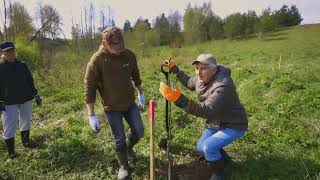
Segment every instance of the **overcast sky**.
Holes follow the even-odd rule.
[[[112,11],[113,17],[116,23],[116,25],[122,28],[125,20],[128,19],[133,24],[139,17],[146,18],[151,22],[155,19],[155,17],[163,13],[167,14],[176,10],[177,10],[183,15],[186,7],[189,2],[193,5],[201,5],[205,2],[211,2],[207,0],[11,0],[11,2],[18,1],[26,7],[31,16],[35,19],[37,18],[37,9],[39,9],[39,4],[49,4],[56,8],[62,18],[63,30],[67,37],[70,37],[71,25],[73,20],[74,24],[80,23],[81,12],[84,8],[85,4],[93,3],[95,7],[96,21],[97,26],[99,22],[99,12],[102,6],[108,9],[109,5]],[[239,12],[245,12],[249,10],[255,10],[259,15],[262,10],[268,7],[272,9],[279,9],[284,4],[290,5],[295,4],[300,11],[303,19],[302,24],[316,23],[320,23],[320,0],[211,0],[212,8],[213,12],[223,18],[232,13]],[[3,3],[0,3],[1,12],[3,15]]]

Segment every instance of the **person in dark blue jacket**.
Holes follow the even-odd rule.
[[[41,106],[42,101],[34,84],[34,80],[30,71],[26,64],[22,61],[18,60],[16,56],[15,45],[11,42],[6,42],[0,45],[2,55],[0,62],[0,110],[2,113],[3,133],[3,137],[5,141],[10,159],[16,157],[14,146],[14,138],[16,129],[19,123],[20,127],[21,135],[22,142],[24,147],[29,148],[33,148],[37,145],[30,143],[29,139],[30,131],[30,123],[32,112],[32,99],[36,98],[35,99],[38,106]]]

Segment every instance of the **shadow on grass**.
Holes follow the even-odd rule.
[[[268,34],[268,37],[274,37],[286,35],[289,33],[287,32],[285,32],[281,30],[277,30],[272,33]]]
[[[171,168],[171,179],[176,180],[206,180],[210,178],[211,174],[211,170],[210,168],[205,162],[193,161],[193,162],[186,164],[181,164],[179,165],[173,164]],[[168,175],[168,165],[166,164],[160,164],[157,169],[156,174],[156,179],[167,179]]]
[[[254,159],[250,158],[244,161],[237,163],[235,170],[233,174],[233,179],[284,179],[282,180],[289,179],[312,179],[316,180],[317,176],[320,172],[320,164],[316,164],[316,163],[309,160],[301,159],[299,157],[293,158],[288,159],[280,156],[271,156],[267,157],[262,157],[258,159]]]
[[[45,173],[58,170],[63,172],[63,174],[74,173],[82,173],[88,171],[104,171],[109,168],[110,173],[106,172],[105,176],[106,175],[114,174],[117,170],[117,161],[114,153],[109,153],[99,149],[94,146],[90,147],[86,145],[78,138],[72,139],[65,139],[61,141],[57,141],[55,144],[48,147],[48,153],[46,157],[42,157],[48,160],[48,166],[42,170],[44,174]]]
[[[36,143],[38,146],[38,148],[43,149],[47,148],[47,145],[45,143],[47,140],[48,142],[49,136],[43,135],[39,135],[41,136],[37,136],[32,139],[31,138],[31,142]]]
[[[268,37],[268,36],[264,38],[263,41],[279,41],[288,39],[289,38],[281,37]]]
[[[85,172],[89,172],[93,171],[100,173],[104,173],[104,175],[99,177],[109,179],[116,176],[118,167],[116,158],[114,152],[107,152],[100,150],[94,146],[87,146],[79,139],[76,138],[67,140],[58,141],[53,145],[48,147],[48,153],[40,157],[49,161],[46,165],[41,166],[41,170],[39,169],[38,173],[45,174],[56,170],[61,171],[62,174],[75,173],[83,174]],[[284,179],[305,179],[316,180],[320,174],[320,164],[316,164],[314,161],[303,159],[298,157],[294,158],[288,158],[276,155],[270,156],[264,156],[257,158],[253,158],[248,154],[246,159],[240,162],[233,162],[229,168],[231,176],[229,179]],[[191,163],[178,164],[178,162],[174,162],[172,168],[172,179],[183,180],[188,180],[209,179],[211,173],[211,169],[206,163],[197,161],[195,160],[196,154],[195,150],[185,148],[178,146],[172,146],[172,154],[191,157]],[[132,167],[134,179],[148,179],[149,173],[149,158],[143,155],[138,152],[138,161],[129,165]],[[167,179],[167,169],[168,169],[166,160],[160,160],[156,159],[156,179]],[[9,179],[13,176],[9,174],[3,174],[4,172],[0,174],[1,179]],[[0,146],[4,146],[2,142]],[[40,139],[44,137],[39,137]]]
[[[242,162],[232,162],[226,167],[225,172],[227,172],[227,176],[225,173],[225,180],[252,180],[277,179],[281,180],[294,179],[299,179],[318,180],[320,173],[320,164],[315,164],[309,161],[297,159],[284,159],[280,157],[272,157],[274,158],[250,159],[246,160]],[[204,162],[193,161],[193,162],[187,164],[175,165],[172,168],[172,179],[177,180],[206,180],[210,178],[212,171],[212,169]],[[167,177],[167,166],[163,164],[157,174],[163,177]]]
[[[227,172],[230,172],[230,177],[226,179],[245,180],[250,179],[254,180],[273,179],[281,179],[285,180],[290,179],[300,179],[317,180],[320,176],[320,165],[315,162],[311,160],[302,159],[298,157],[294,158],[287,158],[282,156],[275,155],[271,156],[262,157],[255,159],[249,156],[244,160],[239,162],[233,161],[228,167]],[[179,154],[183,156],[189,156],[195,159],[191,163],[178,165],[173,167],[173,179],[182,180],[186,180],[209,179],[211,171],[209,167],[205,164],[201,164],[200,162],[196,161],[196,151],[191,149],[184,149],[178,146],[176,146],[171,148],[173,154]],[[162,165],[160,173],[164,176],[166,176],[167,170],[167,165]]]
[[[150,166],[149,157],[140,155],[138,153],[137,160],[137,161],[133,163],[130,163],[129,165],[132,171],[132,177],[135,179],[149,179],[150,173],[149,174]],[[157,159],[155,162],[164,163]]]
[[[270,41],[275,40],[273,41],[280,40],[284,40],[289,39],[282,36],[285,36],[289,33],[282,30],[286,30],[284,29],[276,29],[275,31],[265,34],[265,37],[261,40],[266,41]],[[230,41],[245,40],[249,40],[256,39],[258,37],[257,34],[253,33],[241,38],[237,38]]]

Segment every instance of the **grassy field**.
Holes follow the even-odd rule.
[[[165,103],[158,90],[159,82],[166,80],[159,70],[159,65],[163,59],[174,58],[181,69],[192,75],[194,71],[190,63],[201,53],[212,53],[216,55],[219,63],[224,64],[232,69],[232,76],[235,82],[239,96],[248,113],[249,119],[249,129],[247,135],[225,149],[234,159],[232,179],[320,179],[320,35],[320,24],[301,26],[280,30],[271,34],[263,40],[259,40],[254,37],[239,41],[219,40],[176,49],[171,49],[164,47],[136,50],[140,71],[147,100],[154,99],[157,104],[156,111],[155,138],[156,144],[166,136],[165,129],[164,109]],[[83,77],[86,64],[92,54],[78,54],[71,52],[61,52],[54,55],[50,70],[35,69],[34,74],[36,82],[44,101],[43,108],[34,107],[32,133],[32,139],[41,145],[38,149],[26,150],[22,147],[18,130],[16,136],[16,149],[20,156],[13,160],[8,161],[4,142],[0,141],[0,179],[115,179],[117,171],[117,162],[113,148],[111,130],[105,120],[100,103],[96,105],[96,112],[103,121],[101,132],[97,134],[91,131],[86,116],[83,93]],[[196,174],[200,167],[194,160],[193,154],[196,143],[201,134],[204,124],[203,120],[186,114],[172,105],[172,153],[174,164],[174,171],[178,179],[188,179],[189,174]],[[138,162],[131,164],[133,170],[133,179],[148,179],[149,173],[149,133],[148,112],[142,113],[146,130],[145,136],[136,147]],[[157,179],[166,179],[166,152],[156,147],[156,155]],[[195,95],[182,87],[184,94],[195,99]],[[172,83],[176,78],[171,78]]]

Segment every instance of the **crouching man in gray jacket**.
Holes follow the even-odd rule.
[[[192,91],[196,91],[198,101],[194,101],[183,95],[179,89],[174,89],[164,83],[160,83],[160,91],[163,97],[172,102],[187,113],[204,118],[206,123],[206,127],[197,145],[197,150],[199,154],[199,158],[208,161],[213,170],[213,173],[210,179],[222,179],[225,164],[230,158],[222,148],[225,147],[244,135],[248,127],[248,124],[246,112],[244,108],[241,104],[232,79],[230,69],[222,65],[218,65],[214,56],[210,54],[200,54],[197,59],[193,61],[192,65],[195,65],[196,71],[196,76],[190,77],[187,75],[177,67],[174,61],[164,61],[163,65],[168,66],[170,72],[175,74],[181,83],[187,88]]]

